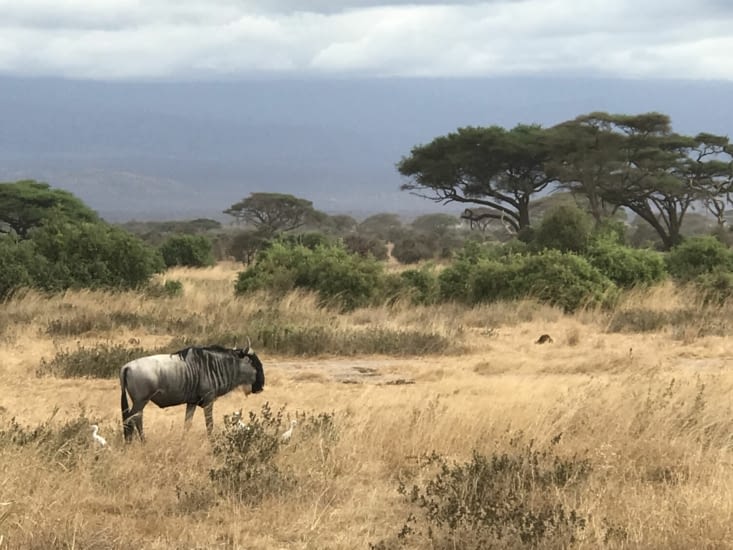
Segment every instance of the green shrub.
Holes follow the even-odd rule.
[[[582,257],[572,254],[564,254],[555,250],[550,250],[540,254],[525,257],[514,273],[515,277],[509,281],[514,299],[529,296],[534,297],[542,302],[561,307],[567,312],[571,312],[585,305],[598,305],[609,304],[616,295],[616,285]]]
[[[124,289],[137,288],[147,283],[154,273],[161,271],[164,266],[158,253],[139,239],[121,229],[100,223],[57,223],[53,222],[33,230],[29,236],[36,253],[41,256],[32,275],[34,285],[46,290],[55,291],[71,288],[93,288]]]
[[[355,233],[345,236],[343,239],[344,247],[350,252],[355,253],[363,257],[367,257],[371,256],[375,259],[380,260],[387,260],[387,245],[385,241],[375,236]]]
[[[692,282],[701,296],[704,304],[711,304],[722,305],[733,296],[733,273],[728,271],[716,270],[712,272],[700,274]]]
[[[232,256],[235,260],[248,264],[253,261],[257,253],[269,244],[269,239],[261,232],[254,230],[248,230],[239,232],[233,236],[227,247],[227,253]]]
[[[259,416],[251,411],[246,427],[240,427],[236,424],[227,425],[224,432],[214,442],[213,451],[218,460],[218,464],[210,470],[209,475],[211,481],[221,494],[235,498],[249,504],[256,504],[266,496],[283,493],[294,485],[296,479],[283,471],[275,461],[281,446],[280,432],[283,425],[283,409],[275,413],[269,408],[269,403],[264,403]]]
[[[277,458],[283,446],[296,445],[307,445],[311,441],[317,444],[318,462],[323,462],[338,439],[338,433],[333,413],[322,413],[311,415],[303,413],[294,415],[297,426],[290,441],[282,441],[281,434],[290,423],[284,419],[283,409],[273,413],[268,403],[264,403],[259,414],[250,411],[248,421],[226,423],[223,431],[214,440],[213,451],[218,463],[209,471],[209,478],[219,493],[236,499],[248,504],[256,504],[267,496],[280,495],[292,489],[299,480],[277,463]]]
[[[438,275],[439,298],[443,300],[452,300],[468,303],[472,300],[471,289],[471,279],[477,265],[480,261],[498,257],[500,253],[498,247],[491,248],[474,241],[467,241],[457,254],[454,261]]]
[[[561,307],[567,311],[573,311],[584,305],[609,304],[616,295],[616,286],[582,257],[572,254],[565,254],[555,250],[547,250],[537,255],[517,255],[492,258],[490,249],[478,254],[463,255],[439,275],[440,296],[444,299],[453,299],[472,304],[500,300],[517,300],[530,297],[545,303]]]
[[[607,239],[595,241],[585,252],[584,257],[597,269],[621,288],[629,288],[639,285],[650,285],[663,279],[666,275],[666,269],[664,258],[661,253],[651,250],[630,248]]]
[[[382,266],[377,261],[350,253],[340,246],[318,246],[313,250],[300,245],[277,242],[259,254],[254,265],[239,274],[234,291],[239,295],[258,290],[267,290],[277,293],[285,292],[297,288],[301,288],[317,292],[324,303],[337,305],[345,309],[351,309],[369,304],[372,299],[377,296],[384,277]]]
[[[318,246],[329,246],[335,244],[335,239],[322,232],[314,231],[307,231],[309,232],[297,233],[290,233],[279,236],[279,240],[288,246],[301,245],[314,251]]]
[[[436,239],[425,235],[410,233],[406,233],[395,240],[391,255],[400,262],[404,264],[410,264],[434,258],[438,251]]]
[[[733,267],[733,254],[727,246],[711,236],[688,238],[670,251],[667,256],[667,265],[669,273],[675,278],[685,281],[689,281],[702,274],[718,271],[730,271]]]
[[[517,298],[512,288],[511,283],[516,276],[516,271],[523,260],[520,256],[498,260],[490,259],[479,261],[474,267],[469,278],[470,292],[470,303],[480,303],[491,302],[506,299],[513,299]]]
[[[537,230],[532,238],[539,248],[557,249],[566,252],[583,252],[590,243],[593,229],[593,222],[588,214],[576,206],[572,205],[559,205],[546,214],[542,219]]]
[[[408,547],[443,548],[503,548],[570,547],[585,528],[587,520],[585,515],[570,507],[562,494],[585,481],[591,469],[590,460],[573,457],[562,457],[549,450],[535,450],[531,445],[523,449],[514,449],[510,452],[485,455],[475,452],[469,462],[450,462],[436,453],[421,460],[421,469],[434,472],[426,481],[410,486],[400,483],[398,490],[407,500],[411,512],[400,531],[389,541],[383,541],[371,547],[377,549]]]
[[[434,271],[431,267],[427,266],[417,270],[405,270],[399,274],[402,285],[403,291],[407,293],[413,303],[425,305],[436,303],[439,293],[439,286],[438,279]]]
[[[195,267],[206,267],[214,265],[215,261],[214,259],[211,241],[205,236],[201,235],[184,235],[171,235],[160,247],[160,252],[166,267],[178,266]]]
[[[17,290],[23,287],[29,287],[33,285],[33,281],[32,274],[35,261],[33,248],[26,242],[20,242],[8,235],[2,235],[0,238],[0,301],[9,297]]]

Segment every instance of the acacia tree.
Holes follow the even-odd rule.
[[[477,205],[465,210],[462,217],[474,223],[487,219],[500,220],[512,231],[516,232],[530,225],[529,204],[531,197],[555,181],[555,177],[546,172],[545,164],[550,158],[550,144],[547,130],[535,125],[519,125],[510,130],[497,126],[460,128],[455,132],[434,139],[431,143],[414,147],[409,157],[403,157],[397,165],[398,172],[411,179],[400,188],[442,204],[454,202]]]
[[[281,232],[292,230],[304,226],[307,222],[319,220],[326,215],[314,209],[312,202],[288,194],[257,192],[229,207],[224,213],[231,215],[239,221],[251,224],[263,235],[269,237]]]
[[[729,200],[731,187],[731,165],[728,138],[705,133],[692,137],[673,133],[668,115],[654,112],[635,115],[618,115],[595,112],[556,126],[553,158],[547,170],[559,179],[562,186],[587,197],[591,213],[598,223],[608,212],[608,204],[615,208],[626,207],[650,225],[659,236],[666,250],[682,242],[681,229],[684,216],[697,205],[703,205],[721,221]]]
[[[620,132],[623,136],[618,159],[618,167],[604,183],[603,197],[613,204],[626,207],[652,226],[659,235],[665,249],[670,249],[682,241],[681,231],[684,215],[698,203],[704,204],[718,196],[719,191],[716,187],[720,174],[726,171],[726,163],[714,158],[721,140],[728,142],[726,138],[704,134],[691,137],[671,132],[669,116],[658,113],[648,113],[634,116],[618,115],[611,117],[614,132]]]
[[[623,163],[620,152],[623,141],[623,136],[613,131],[612,116],[602,112],[594,112],[560,124],[554,127],[552,143],[552,156],[546,167],[549,173],[558,179],[562,186],[574,194],[584,196],[587,201],[586,207],[598,226],[608,217],[613,214],[617,206],[609,205],[604,195],[604,189],[608,186],[613,175]]]
[[[51,188],[49,184],[32,180],[23,180],[15,182],[0,183],[0,233],[14,233],[22,239],[26,239],[30,230],[41,225],[49,219],[66,220],[76,222],[99,222],[97,214],[71,193],[65,190]]]

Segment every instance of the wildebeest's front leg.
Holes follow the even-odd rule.
[[[194,415],[197,405],[195,404],[188,403],[186,407],[184,426],[186,430],[190,428],[193,415]]]
[[[212,402],[204,406],[204,410],[206,427],[208,436],[211,436],[213,429],[213,402]]]

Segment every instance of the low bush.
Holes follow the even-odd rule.
[[[437,302],[439,294],[439,285],[438,278],[431,266],[427,266],[417,270],[408,270],[402,271],[399,275],[401,285],[401,292],[408,295],[412,303],[424,305],[433,304]]]
[[[348,310],[367,305],[378,295],[383,278],[383,267],[375,260],[350,253],[340,246],[318,246],[312,250],[302,245],[277,242],[259,254],[254,264],[245,271],[240,272],[235,287],[235,292],[239,295],[258,290],[266,290],[280,294],[297,288],[301,288],[317,292],[323,304],[333,305]]]
[[[376,236],[354,233],[345,236],[343,239],[344,246],[349,252],[357,254],[363,257],[372,257],[377,260],[386,260],[388,256],[387,245],[385,241]]]
[[[213,451],[218,463],[209,471],[209,478],[219,493],[236,499],[248,504],[257,504],[264,498],[283,494],[294,488],[299,480],[277,460],[282,447],[292,445],[307,445],[309,441],[314,441],[321,461],[327,456],[339,437],[333,413],[322,413],[311,415],[304,413],[294,415],[297,425],[292,437],[286,441],[282,439],[282,434],[290,424],[286,419],[282,408],[274,413],[268,403],[264,403],[259,414],[250,411],[247,421],[225,423],[224,429],[214,440]]]
[[[291,474],[285,473],[275,461],[281,444],[280,434],[283,426],[283,409],[273,413],[267,402],[262,408],[260,414],[250,412],[247,425],[228,424],[222,434],[214,440],[213,451],[218,460],[218,464],[210,470],[209,475],[211,481],[222,495],[235,498],[249,504],[256,504],[265,497],[281,493],[291,488],[296,481]]]
[[[433,259],[439,251],[437,240],[433,237],[423,234],[413,233],[407,232],[395,240],[391,255],[401,263],[406,264],[413,264],[425,260]]]
[[[20,288],[33,286],[33,273],[37,270],[33,267],[35,262],[34,251],[30,243],[24,243],[9,235],[0,235],[0,301],[8,298]]]
[[[715,270],[711,272],[698,275],[693,281],[695,287],[702,299],[703,304],[708,305],[722,305],[733,296],[733,272],[719,270]]]
[[[612,304],[618,290],[613,283],[583,257],[554,250],[547,250],[539,254],[502,256],[498,255],[490,249],[479,249],[463,254],[450,266],[441,272],[439,278],[440,296],[444,299],[454,299],[470,303],[490,302],[500,300],[517,300],[529,297],[551,305],[558,306],[569,312],[574,311],[583,306]]]
[[[56,425],[52,422],[57,410],[55,410],[49,419],[33,427],[27,427],[20,424],[13,418],[0,425],[0,446],[9,447],[30,447],[36,449],[39,454],[45,458],[47,463],[53,466],[58,466],[65,470],[74,467],[78,462],[81,456],[92,446],[91,433],[91,424],[82,409],[78,417],[67,421],[60,425]]]
[[[534,235],[533,242],[540,249],[555,249],[565,252],[583,253],[591,242],[593,230],[593,221],[586,212],[574,205],[559,205],[546,214],[542,219],[537,230]]]
[[[381,327],[371,327],[367,329],[344,329],[328,326],[303,326],[274,323],[253,323],[250,330],[255,334],[258,347],[270,352],[291,355],[314,356],[328,354],[347,356],[365,354],[381,354],[399,356],[405,356],[452,353],[461,351],[461,346],[451,339],[439,334],[428,331],[398,330]]]
[[[588,516],[568,506],[564,495],[585,482],[591,470],[590,461],[584,458],[560,456],[551,449],[539,450],[529,445],[522,449],[514,448],[509,452],[486,455],[474,452],[469,462],[451,462],[436,453],[421,460],[420,469],[428,475],[426,481],[408,485],[401,481],[398,490],[406,499],[411,511],[400,531],[392,537],[370,546],[374,549],[425,547],[440,549],[459,548],[505,548],[568,547],[576,541],[585,528]]]
[[[75,350],[61,350],[50,360],[42,359],[37,371],[38,376],[51,375],[67,378],[78,377],[105,378],[115,378],[119,376],[120,368],[128,362],[136,358],[164,351],[162,350],[147,350],[139,346],[129,347],[121,344],[101,343],[91,347],[80,346]],[[175,350],[165,348],[169,353]]]
[[[154,274],[165,268],[158,253],[136,237],[119,228],[100,223],[49,223],[31,231],[30,241],[38,261],[32,274],[33,286],[50,291],[56,291],[72,288],[115,289],[132,289],[144,286]]]
[[[191,267],[208,267],[214,265],[215,260],[211,241],[205,236],[201,235],[191,235],[183,234],[181,235],[174,235],[166,239],[160,247],[160,252],[166,267],[180,266]]]
[[[666,268],[662,254],[653,250],[632,248],[621,245],[608,239],[601,239],[589,246],[584,255],[588,262],[621,288],[631,288],[638,285],[649,285],[663,280],[667,276]]]
[[[700,275],[708,273],[729,271],[733,270],[733,252],[723,243],[711,236],[688,238],[670,251],[666,257],[668,271],[674,277],[683,281],[689,281]]]

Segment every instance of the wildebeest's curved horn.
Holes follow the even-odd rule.
[[[247,345],[248,349],[251,348],[251,341],[249,337],[247,337],[248,347]]]

